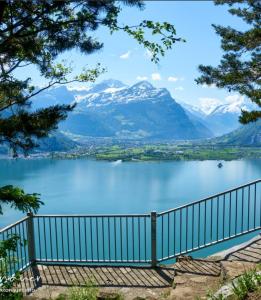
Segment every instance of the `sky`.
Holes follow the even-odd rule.
[[[215,6],[212,1],[145,1],[145,9],[141,11],[137,8],[123,7],[119,20],[120,24],[136,25],[144,19],[163,22],[166,21],[174,25],[177,32],[177,37],[181,37],[185,39],[186,43],[178,43],[173,46],[160,61],[157,65],[151,62],[149,54],[146,50],[130,37],[126,33],[118,32],[111,35],[106,28],[102,28],[95,32],[95,37],[105,43],[103,49],[91,55],[84,55],[76,50],[71,51],[61,55],[58,60],[64,59],[71,63],[75,71],[80,72],[83,66],[94,66],[99,62],[107,71],[96,82],[106,79],[117,79],[129,85],[133,84],[140,80],[147,80],[152,83],[155,87],[163,87],[168,89],[175,100],[189,103],[195,105],[202,103],[228,102],[237,100],[239,96],[233,93],[218,89],[212,86],[208,87],[196,84],[195,79],[199,76],[198,65],[201,64],[218,65],[223,53],[220,47],[220,37],[215,32],[211,24],[229,25],[238,29],[245,29],[246,25],[239,18],[228,13],[227,6]],[[31,68],[27,70],[36,85],[43,85],[43,80],[35,69]],[[25,69],[20,75],[24,76]]]

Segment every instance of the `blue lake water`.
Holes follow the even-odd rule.
[[[26,192],[36,192],[41,194],[41,199],[45,204],[38,213],[47,214],[115,214],[148,213],[154,210],[161,212],[232,188],[260,178],[261,174],[261,160],[245,160],[224,162],[221,169],[217,167],[218,161],[198,161],[121,163],[97,161],[84,159],[70,160],[33,159],[35,160],[0,160],[0,185],[12,184],[24,188]],[[4,206],[4,215],[0,217],[0,227],[7,225],[23,216],[18,212]],[[247,239],[253,234],[200,251],[200,256],[212,253]]]

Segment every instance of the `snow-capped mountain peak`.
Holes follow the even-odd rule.
[[[233,95],[225,98],[223,101],[219,99],[211,98],[200,98],[198,103],[192,105],[188,103],[182,102],[181,103],[186,109],[192,113],[200,114],[202,116],[208,116],[218,114],[228,114],[226,113],[239,115],[240,114],[242,109],[248,111],[254,109],[254,105],[248,100],[246,100],[243,96]]]
[[[106,80],[105,80],[99,83],[94,85],[89,91],[89,93],[100,93],[105,91],[109,89],[117,89],[127,87],[125,84],[118,80],[110,79]]]
[[[137,83],[132,86],[133,91],[134,90],[136,89],[137,91],[137,89],[142,90],[152,90],[156,88],[154,87],[153,86],[153,85],[147,81],[141,81]]]
[[[122,87],[118,88],[114,87],[111,87],[106,89],[102,92],[107,93],[114,93],[119,91],[127,87]]]
[[[90,89],[76,89],[70,90],[65,87],[62,89],[50,89],[41,100],[50,99],[48,103],[65,100],[71,103],[76,101],[77,105],[72,113],[71,112],[65,122],[61,122],[60,126],[60,130],[76,135],[81,135],[91,137],[106,137],[121,139],[153,139],[158,140],[162,139],[166,140],[183,139],[191,139],[206,137],[210,137],[212,134],[206,127],[196,120],[190,120],[183,109],[171,96],[167,89],[154,87],[151,83],[144,81],[138,82],[130,87],[118,81],[110,80],[92,86]]]
[[[236,129],[240,126],[239,120],[239,116],[242,110],[250,111],[258,108],[249,100],[242,96],[235,94],[226,97],[223,101],[219,99],[211,98],[200,98],[197,105],[191,105],[187,103],[181,103],[186,110],[187,114],[200,119],[206,126],[212,130],[216,136],[224,134]]]
[[[142,81],[135,84],[129,87],[126,85],[118,81],[113,81],[104,81],[90,89],[85,95],[75,95],[75,100],[78,104],[76,109],[83,110],[87,107],[91,107],[102,106],[112,104],[126,104],[130,102],[145,101],[151,101],[155,102],[160,101],[166,96],[171,97],[169,93],[166,89],[156,89],[153,85],[146,81]]]
[[[246,110],[248,111],[254,108],[252,104],[248,101],[246,101],[244,97],[240,96],[235,99],[230,99],[230,96],[225,99],[227,100],[231,100],[231,102],[225,103],[218,106],[210,113],[213,114],[224,114],[228,113],[237,114],[239,115],[241,112],[241,110]]]

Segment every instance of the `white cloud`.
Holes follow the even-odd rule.
[[[175,82],[179,80],[179,78],[178,77],[170,76],[168,77],[168,81],[173,82]]]
[[[243,96],[235,94],[234,95],[230,95],[225,98],[226,102],[231,103],[236,103],[234,102],[240,103],[244,103],[244,101],[245,101]]]
[[[136,79],[140,81],[148,80],[148,77],[144,76],[137,76]]]
[[[227,112],[240,114],[242,109],[246,110],[250,110],[255,108],[242,96],[237,94],[232,94],[222,99],[206,97],[203,97],[199,98],[198,106],[205,114],[209,114],[216,110],[220,112],[225,113]]]
[[[184,81],[184,77],[169,76],[167,80],[170,82],[183,81]]]
[[[92,88],[91,87],[81,86],[67,86],[67,89],[70,91],[75,91],[79,92],[84,91],[88,91]]]
[[[204,83],[202,86],[202,88],[216,88],[216,86],[217,85],[213,84],[208,85]]]
[[[158,73],[153,73],[152,72],[151,77],[153,81],[157,81],[161,80],[161,75]]]
[[[173,90],[179,91],[183,91],[185,89],[181,86],[177,87]]]
[[[126,51],[128,52],[124,53],[121,55],[120,56],[121,59],[128,59],[130,57],[131,51]]]
[[[152,57],[152,52],[147,49],[146,48],[144,55],[145,57],[151,59]]]
[[[207,114],[211,113],[217,106],[222,104],[222,101],[220,99],[207,97],[202,97],[200,98],[199,99],[199,105],[202,111]]]

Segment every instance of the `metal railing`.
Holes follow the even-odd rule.
[[[68,216],[54,215],[50,216],[40,215],[34,216],[36,261],[53,262],[80,262],[103,263],[146,263],[150,262],[150,225],[149,214],[134,215],[72,215]]]
[[[18,243],[16,253],[10,253],[10,258],[16,258],[11,264],[11,271],[20,270],[33,263],[64,263],[77,264],[81,263],[106,264],[118,264],[149,263],[153,266],[160,262],[174,258],[182,254],[185,254],[261,229],[261,179],[255,181],[204,199],[161,213],[152,212],[148,214],[118,215],[29,215],[22,220],[0,231],[0,240],[7,239],[10,234],[17,234],[21,236],[21,240],[26,239],[27,243],[22,245]]]
[[[28,235],[30,231],[28,225],[30,225],[29,218],[30,217],[26,217],[11,225],[4,228],[0,231],[0,241],[5,241],[14,236],[19,236],[19,240],[17,240],[16,245],[16,251],[7,251],[7,257],[0,260],[0,268],[1,274],[13,274],[17,271],[21,271],[25,269],[30,265],[29,248],[31,249],[33,244]]]
[[[158,235],[157,248],[158,252],[157,259],[158,262],[166,260],[204,248],[257,230],[261,228],[261,180],[257,180],[252,182],[224,192],[212,196],[171,210],[163,212],[158,214],[157,227]]]

